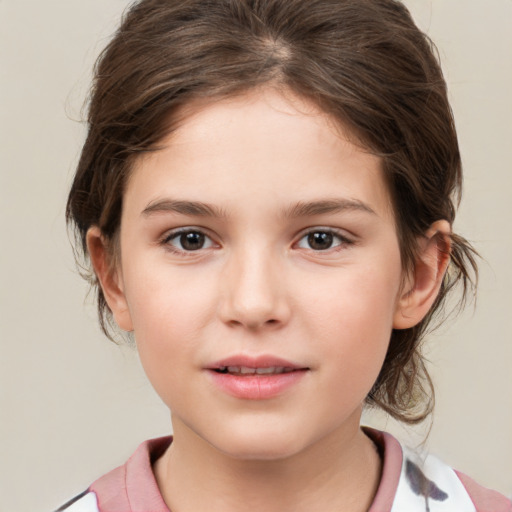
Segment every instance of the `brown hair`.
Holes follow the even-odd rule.
[[[134,159],[143,152],[155,150],[159,141],[173,128],[173,111],[195,98],[230,96],[267,83],[304,95],[350,129],[364,147],[381,157],[393,203],[404,270],[413,268],[418,240],[436,220],[445,219],[453,223],[462,183],[461,162],[455,128],[444,81],[432,42],[416,27],[407,9],[397,0],[141,0],[128,10],[118,31],[98,59],[88,112],[88,132],[67,204],[67,220],[75,229],[77,254],[83,256],[87,276],[96,291],[101,326],[109,338],[113,328],[111,314],[97,280],[89,267],[86,244],[87,229],[98,225],[115,253],[123,199],[123,190]],[[451,263],[434,306],[422,323],[410,329],[393,331],[384,365],[366,403],[379,406],[396,418],[411,423],[423,420],[433,408],[433,387],[420,352],[420,342],[435,314],[441,311],[448,292],[456,283],[462,283],[462,303],[472,287],[471,272],[476,273],[475,252],[463,238],[452,234]]]

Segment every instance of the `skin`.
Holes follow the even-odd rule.
[[[390,198],[383,179],[380,160],[350,141],[349,133],[309,102],[292,94],[266,88],[216,102],[188,104],[182,125],[162,142],[164,148],[139,159],[126,186],[120,232],[121,263],[113,271],[108,264],[106,246],[98,227],[88,232],[88,248],[108,303],[120,328],[135,333],[140,358],[150,381],[171,411],[175,441],[153,467],[161,492],[170,509],[177,512],[192,510],[228,511],[256,507],[267,511],[338,510],[367,511],[380,481],[380,460],[374,446],[359,428],[362,405],[381,368],[392,329],[412,327],[424,317],[436,297],[448,260],[438,241],[446,248],[450,227],[446,221],[437,221],[419,242],[420,254],[414,272],[403,273]],[[273,355],[307,368],[302,379],[276,397],[265,400],[246,400],[231,396],[215,386],[206,367],[219,359],[240,354],[252,356]],[[205,234],[204,245],[186,246],[175,230],[182,228]],[[171,201],[208,203],[216,214],[188,210],[179,212]],[[298,211],[296,205],[337,200],[341,208],[305,209]],[[311,232],[324,239],[324,245],[311,245]]]

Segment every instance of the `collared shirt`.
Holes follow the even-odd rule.
[[[383,462],[381,481],[369,512],[512,512],[512,502],[497,492],[482,487],[465,475],[454,470],[432,455],[424,457],[401,445],[394,437],[389,434],[364,427],[365,432],[377,446]],[[171,512],[163,500],[151,466],[165,451],[172,441],[172,437],[163,437],[143,442],[126,463],[95,481],[87,490],[60,508],[55,512]]]

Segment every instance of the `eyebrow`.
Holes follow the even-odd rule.
[[[346,211],[360,211],[375,215],[377,214],[370,206],[360,200],[341,198],[334,198],[330,199],[307,202],[299,202],[284,211],[284,213],[286,218],[294,218],[336,213]]]
[[[369,206],[360,200],[340,198],[333,198],[307,202],[301,201],[284,210],[283,214],[285,218],[297,218],[342,212],[343,211],[360,211],[375,215],[375,211]],[[142,216],[149,216],[160,213],[167,212],[171,212],[184,215],[206,217],[213,217],[220,218],[227,217],[226,211],[214,205],[197,201],[178,200],[170,199],[164,199],[152,202],[142,211]]]
[[[225,211],[213,205],[204,202],[180,200],[166,199],[152,202],[142,211],[142,215],[147,216],[158,213],[167,212],[171,212],[185,215],[205,217],[226,217],[227,215]]]

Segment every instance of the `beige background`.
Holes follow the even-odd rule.
[[[0,0],[0,147],[1,151],[0,190],[1,284],[0,291],[1,341],[0,360],[0,512],[49,511],[85,488],[94,478],[124,461],[141,440],[169,432],[168,413],[147,383],[133,352],[115,346],[102,337],[96,324],[94,308],[83,300],[87,290],[75,271],[63,221],[65,198],[84,133],[79,118],[93,60],[107,40],[127,2],[122,0]],[[438,392],[438,405],[427,447],[450,463],[485,484],[512,495],[512,294],[511,173],[512,103],[512,0],[407,0],[406,4],[439,46],[457,121],[466,171],[466,190],[457,229],[473,241],[484,256],[478,306],[431,337],[429,351]],[[379,418],[368,418],[368,422],[386,427],[414,444],[420,442],[428,425],[413,432]]]

